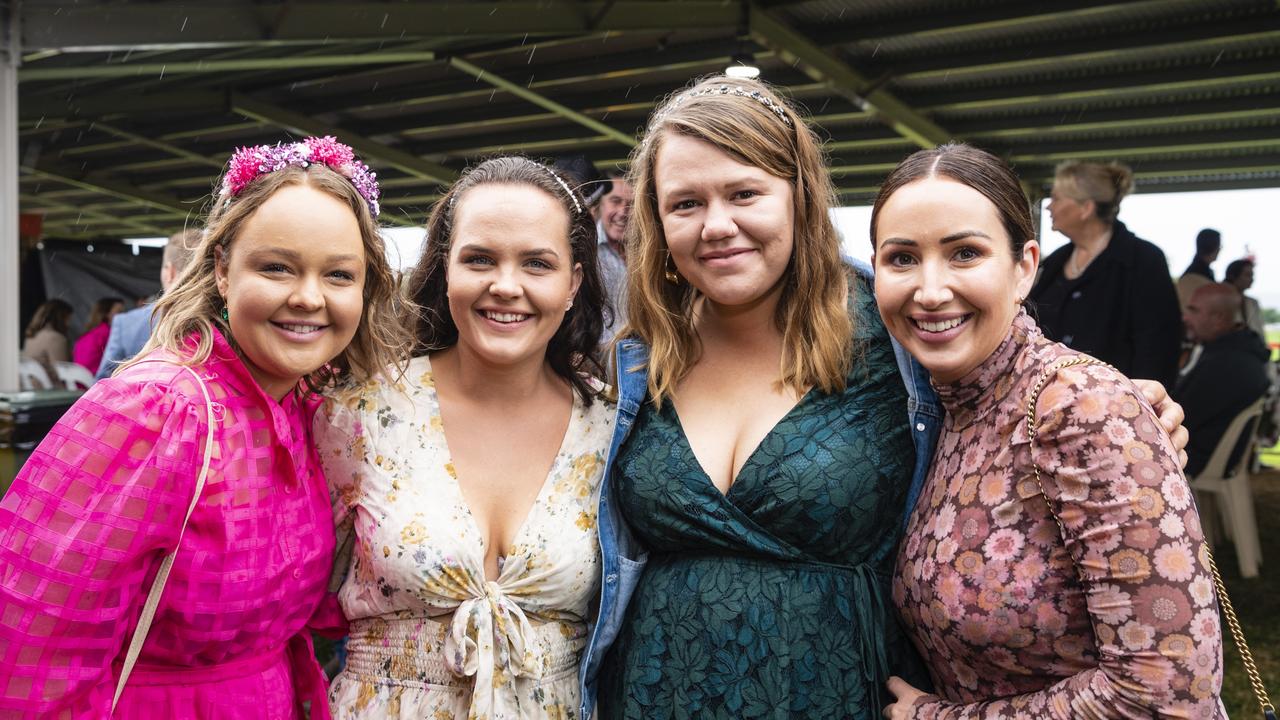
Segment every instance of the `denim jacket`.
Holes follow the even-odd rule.
[[[599,672],[604,656],[617,636],[625,616],[628,602],[643,572],[648,555],[631,532],[614,497],[616,461],[619,450],[627,438],[646,395],[648,348],[638,340],[624,339],[616,345],[615,360],[618,371],[618,415],[608,454],[606,471],[602,480],[597,521],[602,558],[603,577],[598,611],[580,667],[581,701],[580,718],[590,718],[595,704]],[[894,340],[895,355],[908,395],[906,414],[912,426],[916,460],[902,522],[904,527],[926,478],[938,436],[943,412],[929,381],[928,373]],[[872,272],[864,263],[851,262],[859,275],[869,278]]]

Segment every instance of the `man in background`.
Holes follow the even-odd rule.
[[[1202,286],[1216,281],[1211,265],[1218,257],[1221,247],[1221,236],[1218,230],[1205,228],[1198,233],[1196,240],[1196,255],[1177,283],[1177,292],[1181,309],[1186,312],[1189,300],[1194,291]]]
[[[150,336],[153,324],[153,303],[148,304],[117,315],[112,320],[110,333],[96,379],[101,379],[111,375],[117,366],[138,354],[145,345]],[[201,238],[201,230],[188,229],[171,236],[164,247],[160,279],[163,292],[168,292],[189,262]]]
[[[1209,283],[1198,288],[1191,296],[1183,319],[1189,338],[1201,346],[1198,356],[1181,374],[1171,395],[1182,405],[1185,413],[1185,426],[1189,432],[1187,476],[1194,477],[1203,470],[1227,428],[1236,415],[1266,393],[1270,386],[1265,367],[1270,355],[1262,339],[1238,320],[1241,307],[1241,296],[1234,286],[1224,283]]]
[[[607,173],[611,183],[609,189],[600,202],[597,223],[598,245],[598,266],[613,312],[602,333],[601,344],[608,344],[627,322],[627,283],[625,238],[633,203],[633,191],[626,179],[625,173],[619,170],[612,170]]]

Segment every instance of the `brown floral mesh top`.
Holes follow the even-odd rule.
[[[1046,339],[1025,312],[1016,318],[1010,335],[987,361],[957,383],[937,388],[947,414],[931,471],[904,538],[894,584],[894,597],[909,633],[925,659],[940,696],[923,697],[914,707],[915,718],[1226,718],[1219,699],[1222,669],[1219,613],[1196,507],[1171,445],[1148,404],[1129,381],[1109,367],[1090,365],[1062,369],[1047,385],[1038,404],[1039,431],[1034,453],[1049,500],[1065,526],[1065,536],[1053,519],[1032,473],[1025,410],[1030,390],[1045,367],[1076,352]]]

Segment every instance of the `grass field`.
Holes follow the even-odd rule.
[[[1280,517],[1280,470],[1265,469],[1254,477],[1255,499],[1264,563],[1258,578],[1247,580],[1240,578],[1233,549],[1230,544],[1221,545],[1216,552],[1217,562],[1263,680],[1272,692],[1280,696],[1280,533],[1272,533],[1267,518]],[[1251,692],[1248,680],[1233,643],[1228,640],[1226,644],[1226,669],[1223,694],[1229,717],[1262,717]]]

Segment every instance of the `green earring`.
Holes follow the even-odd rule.
[[[221,317],[224,322],[229,324],[229,312],[227,306],[224,305],[220,312]]]

